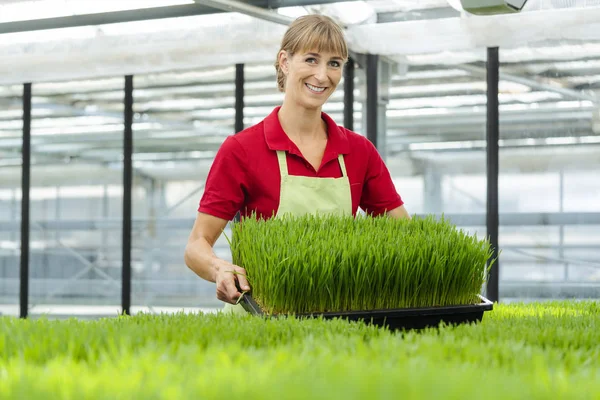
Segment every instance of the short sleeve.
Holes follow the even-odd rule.
[[[397,192],[388,169],[376,148],[370,141],[366,140],[367,144],[368,160],[364,183],[360,201],[360,207],[368,214],[375,216],[379,215],[403,205],[404,203],[401,197]]]
[[[238,211],[243,207],[248,185],[247,176],[247,161],[246,152],[237,140],[232,136],[228,136],[219,149],[212,164],[207,177],[203,195],[200,201],[198,211],[204,213],[209,214],[227,220],[232,220]]]

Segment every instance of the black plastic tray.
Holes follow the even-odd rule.
[[[491,311],[494,303],[479,294],[480,304],[452,306],[395,309],[316,313],[304,314],[294,314],[298,317],[322,317],[326,319],[342,318],[355,321],[363,321],[368,324],[372,324],[392,330],[405,330],[422,329],[430,327],[438,327],[441,322],[451,325],[476,322],[480,322],[485,311]],[[250,294],[246,293],[239,302],[247,312],[254,315],[266,315]],[[288,314],[269,314],[273,317],[286,316]]]

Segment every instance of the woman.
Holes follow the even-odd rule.
[[[326,114],[321,111],[322,106],[339,84],[349,54],[342,30],[328,16],[308,15],[297,19],[286,32],[275,64],[279,90],[285,93],[283,104],[277,107],[261,122],[227,138],[220,148],[210,169],[196,219],[185,252],[185,260],[188,267],[201,277],[216,284],[217,299],[234,305],[241,294],[236,285],[236,280],[241,290],[250,290],[244,269],[215,256],[212,247],[229,221],[240,211],[242,217],[255,213],[262,219],[285,214],[299,215],[307,213],[326,212],[342,215],[355,215],[359,206],[370,215],[386,214],[396,218],[410,218],[393,184],[389,172],[374,146],[364,137],[339,126]]]

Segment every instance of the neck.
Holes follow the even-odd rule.
[[[322,139],[326,133],[325,123],[321,117],[321,108],[313,109],[307,109],[303,107],[293,106],[284,102],[278,113],[278,117],[281,125],[285,133],[292,139],[301,141],[305,140]]]

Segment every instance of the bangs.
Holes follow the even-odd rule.
[[[329,52],[340,57],[344,60],[348,60],[348,51],[346,42],[342,32],[336,29],[329,24],[321,23],[314,26],[314,29],[306,30],[296,38],[292,45],[290,50],[292,53],[316,51],[319,52]]]

